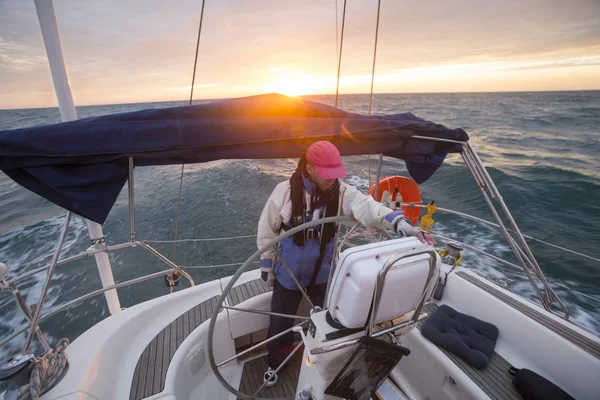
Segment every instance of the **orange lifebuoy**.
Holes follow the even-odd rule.
[[[397,188],[401,195],[403,203],[407,203],[422,204],[419,188],[415,181],[409,178],[400,176],[385,177],[379,181],[379,189],[377,198],[375,200],[380,201],[384,192],[386,191],[393,194]],[[405,214],[410,220],[413,225],[417,224],[420,213],[420,208],[407,206],[402,207]],[[374,197],[376,184],[373,184],[369,190],[368,194]]]

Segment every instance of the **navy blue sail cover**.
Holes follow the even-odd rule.
[[[315,141],[328,140],[335,144],[342,155],[378,154],[405,160],[408,171],[418,184],[428,180],[441,164],[447,154],[461,152],[463,145],[410,138],[416,135],[466,142],[469,136],[461,129],[450,129],[408,113],[380,116],[367,116],[351,113],[312,101],[273,94],[218,101],[200,105],[146,110],[88,118],[59,124],[4,131],[0,131],[0,168],[17,183],[58,205],[96,222],[103,223],[128,178],[128,159],[133,157],[135,166],[199,163],[222,159],[252,159],[297,158]]]

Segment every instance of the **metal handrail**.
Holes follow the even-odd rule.
[[[85,258],[92,256],[96,253],[104,251],[108,252],[136,246],[136,243],[127,242],[120,244],[106,247],[102,249],[97,249],[87,250],[77,255],[63,259],[57,262],[57,266],[62,265]],[[471,245],[443,235],[437,234],[433,236],[448,241],[454,241],[468,249],[491,258],[499,262],[517,270],[522,271],[522,267]],[[460,216],[469,219],[491,226],[499,228],[498,224],[464,213],[449,209],[438,207],[437,210],[443,213]],[[45,266],[18,276],[7,283],[16,283],[38,273],[48,270],[50,266]],[[596,260],[595,258],[559,247],[550,243],[544,242],[531,236],[523,235],[529,239],[539,241],[544,244],[558,248],[572,253],[578,255]],[[51,315],[41,315],[40,322],[76,303],[76,301],[72,303],[67,303],[54,311]],[[27,327],[15,332],[0,342],[1,347],[27,329]],[[401,206],[412,206],[421,208],[425,208],[425,205],[418,205],[411,203],[402,203]],[[146,280],[162,273],[157,273],[143,276],[139,279]],[[244,263],[237,263],[233,264],[225,264],[226,267],[234,265],[241,265]],[[136,283],[135,280],[130,280],[130,284]],[[215,240],[226,239],[230,238],[216,238]],[[216,268],[220,266],[210,266]],[[183,267],[186,268],[195,268],[193,267]]]
[[[557,298],[556,294],[550,287],[541,269],[523,236],[498,190],[474,149],[469,143],[464,143],[463,148],[462,157],[468,169],[471,173],[480,187],[481,193],[489,208],[497,222],[500,226],[500,230],[504,236],[531,284],[541,301],[542,305],[547,311],[551,311],[553,297]],[[515,241],[508,230],[488,194],[488,192],[499,205],[512,228],[512,230],[519,240],[520,244]],[[564,319],[568,320],[569,316],[568,310],[562,301],[558,300],[559,305],[564,309]],[[543,295],[533,277],[532,272],[540,279],[543,289]]]
[[[72,214],[70,210],[66,215],[64,224],[57,244],[55,250],[40,297],[40,298],[30,325],[30,329],[28,333],[24,348],[24,352],[28,351],[35,333],[38,328],[38,324],[47,294],[54,270],[56,267],[58,260],[68,229]]]
[[[152,254],[177,270],[184,273],[182,275],[186,277],[186,279],[190,279],[193,287],[195,284],[192,278],[187,278],[188,274],[184,271],[184,267],[173,264],[168,259],[166,261],[155,253],[161,254],[148,244],[148,241],[137,241],[135,242],[126,242],[121,244],[109,246],[105,246],[98,248],[91,248],[79,254],[61,260],[57,262],[56,266],[58,266],[66,264],[86,258],[98,253],[105,252],[110,252],[127,248],[140,246],[146,249]],[[49,269],[49,266],[45,266],[25,273],[16,277],[11,280],[7,281],[7,283],[16,283],[36,274],[43,272]]]
[[[22,311],[25,316],[26,320],[31,324],[33,317],[31,309],[18,289],[15,284],[5,284],[5,282],[0,281],[0,291],[10,291],[14,298],[16,304],[18,308]],[[45,352],[51,350],[51,348],[45,336],[38,326],[36,330],[36,335]]]
[[[441,207],[438,206],[436,210],[442,213],[459,216],[471,220],[496,228],[500,228],[500,225],[493,222],[458,211]],[[523,234],[524,238],[538,242],[547,246],[555,248],[593,261],[600,262],[600,258],[598,258],[559,246],[536,238],[529,235]],[[402,202],[399,206],[404,207],[412,207],[426,209],[428,205],[417,204],[410,202],[406,203]],[[506,228],[510,233],[514,232],[513,230]]]
[[[414,312],[414,319],[418,318],[418,316],[425,301],[425,297],[430,288],[430,284],[435,271],[436,262],[439,257],[433,248],[426,250],[410,250],[396,255],[392,255],[383,265],[376,278],[371,309],[368,324],[367,331],[369,336],[373,336],[373,328],[376,322],[376,315],[379,310],[379,306],[382,298],[382,293],[386,275],[392,266],[393,266],[399,261],[406,258],[427,254],[430,256],[429,261],[429,272],[423,290],[421,297]]]
[[[504,201],[500,193],[483,164],[479,156],[470,143],[460,141],[415,135],[409,138],[414,139],[449,143],[453,143],[462,146],[461,156],[479,187],[482,195],[499,226],[500,230],[503,234],[531,284],[541,301],[542,305],[547,311],[551,311],[552,303],[555,297],[564,311],[564,319],[569,320],[569,311],[550,286],[547,280],[529,247],[524,236],[521,232]],[[507,228],[493,203],[492,199],[496,201],[512,228],[510,232]],[[533,278],[532,271],[541,282],[544,294],[540,289]],[[511,231],[517,238],[520,244],[511,236]],[[380,159],[378,168],[382,167],[382,159]]]
[[[140,244],[141,242],[134,243],[128,242],[96,249],[91,248],[76,255],[59,260],[56,265],[58,266],[62,265],[92,256],[97,253],[102,252],[110,252],[132,247]],[[448,241],[455,241],[470,250],[489,257],[512,268],[522,271],[522,267],[478,248],[442,235],[434,234],[434,236]],[[501,226],[490,221],[464,213],[450,209],[438,207],[436,211],[448,214],[458,216],[478,222],[496,228]],[[543,241],[531,236],[523,235],[527,239],[534,240],[546,245],[583,257],[596,261],[600,260],[588,255],[580,253]],[[6,282],[10,284],[15,284],[31,276],[48,270],[50,266],[46,266],[30,271],[29,271]],[[12,334],[0,342],[1,347],[27,329],[27,327]],[[401,203],[401,206],[406,207],[426,208],[426,205],[410,203]],[[61,311],[71,305],[71,303],[67,303],[55,311]],[[211,238],[205,240],[228,240],[233,238]],[[140,277],[140,279],[151,278],[157,274],[151,274]],[[46,320],[50,315],[42,315],[40,322]],[[244,263],[237,263],[233,264],[224,264],[225,267],[236,265],[241,265]],[[555,298],[560,301],[557,295],[553,293]],[[221,266],[209,266],[213,269]],[[144,241],[144,243],[153,242],[157,241]],[[130,284],[136,283],[133,279]],[[249,237],[254,235],[246,235]]]
[[[504,202],[499,192],[477,154],[469,143],[443,139],[420,136],[412,136],[416,139],[458,144],[463,146],[463,159],[481,189],[484,198],[498,223],[497,224],[466,214],[451,210],[440,208],[440,211],[462,216],[498,228],[504,235],[521,265],[521,269],[526,273],[528,279],[538,295],[544,307],[550,311],[554,297],[564,310],[567,321],[569,316],[567,308],[548,283],[540,267],[527,244],[525,238],[533,239],[554,247],[598,261],[598,259],[544,242],[521,233]],[[38,308],[35,313],[26,342],[26,348],[29,347],[41,315],[44,300],[53,271],[57,266],[78,260],[103,252],[108,252],[125,248],[134,247],[139,245],[188,279],[192,287],[195,284],[191,276],[181,268],[161,254],[146,242],[136,241],[134,198],[134,159],[129,157],[129,221],[131,242],[112,246],[92,247],[77,255],[60,260],[58,258],[65,231],[62,235],[50,266],[39,268],[12,279],[8,284],[13,284],[35,274],[49,270],[40,300]],[[490,192],[493,199],[499,202],[513,229],[509,229],[505,226],[487,194],[486,190]],[[531,273],[532,271],[540,280],[544,289],[544,296],[540,291]],[[380,154],[377,183],[379,182],[383,158]],[[427,206],[410,203],[402,203],[403,206],[410,206],[422,208]],[[509,233],[514,233],[522,244],[520,246]],[[497,258],[491,254],[481,251],[486,255]],[[94,296],[97,291],[90,294]],[[6,342],[2,341],[0,347]]]
[[[419,314],[416,320],[412,319],[382,330],[373,333],[372,337],[375,338],[382,336],[389,333],[398,331],[398,330],[410,328],[414,324],[419,322],[430,315],[427,311]],[[360,338],[356,338],[333,344],[320,347],[313,348],[310,352],[311,355],[315,355],[322,354],[338,350],[357,344]],[[364,331],[360,331],[353,334],[360,334],[364,333]]]
[[[100,252],[110,252],[126,248],[135,247],[136,243],[126,242],[121,244],[107,246],[97,249],[91,248],[78,254],[58,261],[57,266],[63,265],[72,262],[89,257]],[[491,227],[500,228],[498,224],[466,213],[438,206],[436,211],[446,214],[455,215],[487,225]],[[532,240],[553,248],[573,254],[593,261],[600,262],[600,259],[592,256],[574,251],[536,238],[529,235],[523,234],[526,239]],[[256,235],[243,235],[245,236],[226,237],[195,239],[181,239],[177,242],[213,241],[236,240],[234,239],[256,237]],[[31,276],[48,270],[50,266],[44,266],[24,273],[6,282],[17,283]],[[235,263],[219,265],[193,266],[181,266],[179,267],[185,269],[204,268],[211,268],[239,266],[244,262]],[[402,202],[400,207],[413,207],[426,209],[427,205]],[[172,240],[144,240],[144,243],[172,243]],[[493,257],[502,262],[506,261],[474,247],[470,247],[471,250],[478,251],[491,257]],[[455,240],[450,238],[445,238],[440,235],[434,234],[447,240]],[[515,264],[510,264],[520,270],[522,268]],[[512,232],[511,228],[506,230]]]
[[[117,245],[107,246],[96,248],[92,247],[74,256],[68,257],[57,262],[56,266],[64,265],[65,264],[89,257],[98,253],[105,252],[109,252],[126,248],[135,247],[136,243],[127,242]],[[30,271],[16,277],[7,283],[16,283],[38,273],[44,272],[50,268],[49,266],[46,266]]]
[[[174,271],[171,269],[155,273],[146,275],[89,293],[62,305],[54,310],[40,317],[39,322],[40,323],[68,308],[83,301],[112,289],[121,288],[133,284],[138,283],[164,275]],[[522,267],[470,245],[442,235],[436,234],[433,236],[449,241],[454,241],[474,252],[480,253],[517,270],[522,271]],[[103,250],[87,251],[75,256],[64,259],[58,262],[57,266],[83,258],[90,256],[100,251],[111,251],[135,246],[136,244],[128,242],[119,245],[109,246]],[[475,217],[448,209],[438,208],[439,211],[445,212],[473,219],[489,225],[496,226],[494,223]],[[0,348],[31,327],[28,325],[8,336],[0,342]],[[15,278],[11,282],[16,282],[34,274],[48,269],[50,267],[43,267]],[[373,337],[377,337],[388,332],[385,332],[380,335],[378,330]],[[403,206],[411,205],[411,203],[402,203]],[[560,301],[556,294],[553,295]],[[395,330],[402,327],[396,326]],[[424,206],[414,205],[418,207],[426,207]],[[528,237],[534,240],[538,239]],[[240,265],[244,263],[237,263]]]
[[[191,286],[195,286],[195,283],[192,277],[184,270],[176,264],[167,258],[151,246],[145,242],[138,242],[134,242],[139,245],[164,262],[183,276],[189,281]]]
[[[110,290],[120,288],[137,283],[163,276],[174,271],[173,269],[169,269],[147,275],[102,288],[81,296],[62,305],[54,310],[43,315],[39,319],[38,324],[64,310],[72,306]],[[0,347],[7,343],[15,337],[29,329],[31,325],[28,325],[15,332],[0,342]]]
[[[29,325],[0,342],[0,347],[29,328],[29,332],[25,344],[24,350],[28,351],[32,341],[34,333],[39,330],[39,324],[42,320],[41,315],[45,299],[54,270],[59,264],[58,259],[66,234],[70,220],[71,212],[68,212],[64,225],[50,266],[34,271],[37,273],[47,269],[48,273],[42,291],[39,302],[32,319]],[[145,280],[160,276],[165,274],[161,273],[151,274],[135,279],[118,284],[107,286],[95,291],[82,296],[67,303],[55,311],[44,316],[45,319],[64,309],[96,295],[105,292]],[[191,286],[195,286],[194,280],[188,273],[165,257],[145,242],[133,241],[132,242],[112,247],[118,249],[130,247],[140,246],[173,268],[166,272],[177,271],[189,281]],[[87,258],[88,255],[105,251],[109,252],[109,247],[105,246],[94,251],[85,252],[82,254],[72,257],[72,261],[82,258],[84,253]],[[15,279],[9,283],[13,284],[19,279]],[[133,240],[136,235],[132,235]],[[26,275],[31,276],[32,274]]]

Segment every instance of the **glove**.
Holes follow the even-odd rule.
[[[274,264],[274,260],[270,258],[266,257],[260,260],[261,279],[266,282],[269,287],[274,287],[275,281],[275,275],[273,271]]]
[[[269,271],[263,270],[261,272],[261,279],[266,282],[269,287],[274,287],[275,281],[275,276],[272,270],[273,269],[267,270]]]
[[[387,214],[384,218],[384,223],[385,227],[402,236],[416,236],[422,243],[426,243],[429,245],[434,246],[436,242],[432,235],[423,231],[419,228],[412,225],[407,218],[403,215],[403,211],[394,211]]]

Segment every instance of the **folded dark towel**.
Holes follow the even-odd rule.
[[[457,355],[475,368],[484,368],[489,362],[490,357],[493,355],[496,342],[499,332],[496,326],[465,314],[460,313],[446,305],[441,305],[436,311],[429,316],[421,330],[423,336],[432,342]]]

